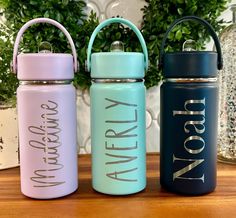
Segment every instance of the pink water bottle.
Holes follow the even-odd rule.
[[[75,89],[71,82],[77,69],[77,58],[74,44],[70,35],[64,27],[56,21],[45,18],[37,18],[26,23],[19,31],[14,45],[13,62],[13,72],[17,73],[20,84],[17,90],[17,103],[19,131],[20,157],[21,185],[21,190],[23,194],[29,197],[41,199],[48,199],[55,198],[67,195],[75,191],[78,186],[77,163],[76,130],[76,94]],[[24,53],[18,54],[18,49],[21,37],[27,28],[36,23],[49,23],[59,28],[66,36],[72,49],[73,56],[70,54],[52,53],[47,51],[36,53]]]

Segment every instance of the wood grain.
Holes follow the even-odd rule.
[[[55,218],[60,217],[94,217],[98,218],[129,217],[153,217],[158,218],[181,217],[192,218],[196,217],[217,218],[219,217],[232,218],[236,217],[236,166],[218,163],[218,175],[217,180],[218,184],[215,192],[207,195],[195,197],[182,196],[167,192],[160,187],[159,182],[159,156],[156,154],[149,154],[147,157],[147,188],[142,192],[132,195],[119,197],[115,196],[109,196],[95,192],[91,186],[91,164],[89,155],[79,156],[79,188],[75,193],[63,198],[51,200],[33,200],[22,195],[20,191],[20,187],[19,168],[4,170],[0,171],[0,217],[27,217],[31,218],[38,217],[50,217]]]

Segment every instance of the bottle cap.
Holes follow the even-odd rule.
[[[28,22],[22,27],[18,33],[14,46],[13,61],[13,72],[16,73],[17,71],[17,76],[19,80],[69,80],[74,78],[74,74],[77,70],[77,59],[76,50],[72,39],[70,35],[66,29],[62,25],[55,21],[51,19],[45,18],[38,18],[32,20]],[[69,54],[59,53],[52,53],[51,45],[47,42],[40,45],[39,53],[22,53],[18,55],[18,49],[21,37],[27,28],[36,23],[48,23],[53,25],[59,28],[66,36],[71,46],[73,55]]]
[[[212,51],[184,51],[182,52],[170,52],[164,54],[163,73],[166,78],[204,78],[217,77],[217,53]]]
[[[17,76],[19,80],[68,80],[73,79],[74,75],[73,62],[73,58],[71,54],[49,53],[27,53],[23,54],[19,54],[17,57]]]
[[[121,18],[112,18],[103,22],[99,25],[97,27],[94,31],[90,39],[88,49],[87,62],[88,70],[91,71],[91,77],[94,78],[143,78],[145,73],[148,67],[148,58],[146,45],[142,35],[135,25],[129,21]],[[123,46],[123,42],[116,41],[112,43],[110,52],[100,52],[91,54],[92,46],[95,38],[97,34],[101,29],[107,25],[112,23],[116,23],[116,22],[125,24],[129,26],[136,34],[141,44],[144,53],[134,52],[124,52]]]
[[[170,26],[165,35],[161,44],[159,65],[163,70],[163,74],[165,78],[204,78],[217,77],[217,70],[222,69],[223,65],[222,55],[221,50],[220,43],[216,34],[211,25],[206,21],[198,17],[194,16],[187,16],[177,20]],[[189,40],[183,44],[183,52],[169,52],[165,53],[164,51],[165,43],[167,39],[169,32],[178,24],[187,20],[194,20],[199,22],[207,28],[215,43],[217,52],[211,51],[195,51],[193,44],[194,40]]]

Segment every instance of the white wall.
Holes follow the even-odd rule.
[[[229,9],[225,10],[219,18],[219,19],[223,19],[225,21],[225,25],[227,25],[227,26],[231,24],[232,18],[232,11],[228,8]],[[211,39],[210,43],[207,44],[206,49],[207,50],[212,50],[213,48],[213,40]],[[228,3],[229,6],[233,4],[236,4],[236,0],[232,0],[231,3]],[[226,23],[229,22],[231,23]]]

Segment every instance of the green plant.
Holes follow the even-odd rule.
[[[18,83],[16,78],[15,75],[10,72],[10,63],[12,59],[12,52],[13,48],[10,31],[7,27],[2,24],[0,24],[0,54],[1,52],[0,61],[0,106],[3,102],[5,103],[6,102],[10,105],[14,105],[15,103],[15,94],[16,88]]]
[[[20,0],[16,1],[10,0],[0,0],[0,7],[6,19],[5,25],[1,25],[1,31],[0,33],[2,38],[0,42],[0,52],[1,50],[0,59],[0,91],[1,95],[0,102],[8,102],[16,95],[14,95],[17,85],[17,80],[10,72],[10,63],[12,59],[13,44],[17,33],[24,24],[31,19],[39,17],[49,17],[58,21],[68,29],[76,45],[80,62],[84,64],[80,57],[81,51],[85,52],[84,37],[89,37],[93,29],[97,25],[98,21],[94,19],[94,25],[89,29],[83,28],[83,24],[87,22],[86,17],[84,13],[84,9],[86,5],[84,1],[80,0],[49,0],[45,1],[29,0]],[[50,42],[53,48],[54,52],[70,52],[70,48],[65,36],[56,28],[50,25],[34,25],[27,30],[23,37],[19,52],[38,52],[38,46],[42,41],[46,41]],[[81,67],[82,71],[85,67]]]
[[[83,0],[47,0],[43,1],[31,0],[20,0],[16,1],[10,0],[0,0],[0,8],[3,8],[3,13],[6,19],[5,25],[8,27],[13,39],[15,39],[17,33],[24,24],[31,19],[39,17],[47,17],[58,21],[69,31],[76,45],[80,64],[81,65],[80,69],[83,76],[84,60],[80,57],[84,57],[84,53],[86,52],[86,46],[84,42],[90,35],[92,31],[96,26],[98,22],[94,15],[92,15],[91,21],[91,28],[87,23],[87,18],[84,12],[86,4]],[[70,48],[66,38],[60,30],[50,25],[35,25],[29,28],[24,35],[21,43],[20,52],[38,52],[38,45],[43,41],[48,41],[52,46],[54,52],[70,52]],[[78,84],[85,84],[81,82],[78,78]],[[9,64],[8,59],[3,61]]]
[[[0,0],[0,7],[6,18],[5,25],[0,25],[0,36],[5,39],[0,38],[0,102],[8,101],[12,101],[17,85],[17,81],[14,75],[10,73],[10,62],[12,58],[12,53],[13,43],[17,33],[22,26],[24,24],[31,19],[39,17],[48,17],[56,20],[62,24],[70,33],[75,43],[76,48],[80,65],[79,72],[75,75],[74,84],[83,88],[88,88],[90,85],[90,77],[89,73],[85,71],[85,64],[87,48],[90,37],[94,29],[99,23],[95,13],[93,13],[88,17],[84,14],[86,3],[82,0],[20,0],[16,1],[12,0]],[[145,78],[147,88],[157,84],[161,79],[161,74],[157,67],[157,63],[159,52],[159,48],[163,35],[171,23],[176,19],[185,15],[193,14],[204,18],[210,22],[218,32],[221,28],[221,21],[215,20],[225,8],[226,0],[211,0],[207,1],[201,0],[168,0],[164,1],[158,0],[146,0],[147,5],[142,9],[144,13],[142,26],[141,30],[147,43],[149,52],[150,66]],[[64,35],[56,28],[50,25],[44,24],[31,26],[23,36],[19,52],[37,52],[39,44],[44,41],[51,42],[54,52],[70,52],[70,48]],[[103,29],[98,35],[94,43],[93,52],[104,51],[109,51],[110,46],[113,41],[119,40],[123,42],[125,46],[125,51],[141,51],[141,47],[135,34],[130,29],[118,24],[113,24]],[[202,48],[208,36],[204,28],[199,25],[184,23],[176,27],[169,36],[168,46],[166,48],[169,52],[180,48],[184,40],[200,38],[197,42],[198,48]]]
[[[223,10],[224,11],[226,7],[227,0],[164,0],[146,0],[147,5],[142,9],[144,14],[143,19],[142,28],[142,32],[146,41],[148,47],[150,63],[150,67],[148,72],[146,76],[146,84],[148,88],[156,84],[162,79],[161,70],[157,68],[157,61],[158,63],[160,45],[164,35],[170,24],[175,20],[181,17],[188,15],[195,15],[200,17],[206,20],[214,27],[215,31],[219,32],[222,27],[222,20],[217,20]],[[197,49],[204,49],[205,43],[209,41],[209,34],[205,28],[197,23],[191,22],[185,22],[181,24],[176,26],[169,35],[166,48],[166,51],[177,51],[181,50],[183,42],[188,39],[192,39],[196,41],[196,45]]]
[[[126,28],[120,24],[113,24],[103,28],[98,34],[94,42],[92,52],[102,52],[100,51],[106,52],[110,51],[110,47],[111,43],[118,40],[123,42],[125,46],[125,51],[140,51],[141,47],[136,36],[134,32],[128,28]],[[77,49],[78,57],[81,64],[80,69],[76,76],[73,83],[77,86],[78,85],[83,88],[89,88],[91,79],[90,77],[90,73],[85,71],[85,67],[84,65],[87,58],[87,49],[89,42],[90,37],[92,33],[95,28],[99,23],[95,13],[92,12],[88,19],[83,22],[82,28],[90,32],[84,37],[82,34],[82,38],[75,43],[81,43],[75,45],[82,50]]]
[[[2,93],[4,89],[6,93],[5,97],[0,99],[1,102],[7,100],[14,91],[17,85],[17,80],[10,73],[9,67],[12,56],[12,51],[14,40],[18,31],[25,23],[31,19],[39,17],[48,17],[58,21],[69,31],[74,41],[77,51],[79,63],[80,64],[79,71],[75,76],[74,84],[83,88],[88,88],[90,85],[90,77],[89,73],[85,71],[85,64],[87,48],[90,37],[93,31],[99,22],[95,13],[92,12],[88,18],[84,13],[86,4],[81,0],[47,0],[43,1],[31,0],[20,0],[16,1],[10,0],[0,0],[0,7],[6,19],[5,25],[1,25],[1,36],[7,36],[7,41],[2,40],[0,46],[0,51],[4,50],[4,54],[1,52],[1,66],[5,66],[0,68],[1,72],[0,77],[1,81],[0,92]],[[61,31],[52,26],[47,24],[34,25],[27,30],[22,39],[19,52],[37,52],[39,44],[44,41],[50,42],[53,48],[54,52],[70,52],[70,48],[65,37]],[[121,25],[115,24],[105,28],[98,34],[93,47],[93,51],[108,51],[111,43],[116,40],[120,40],[124,42],[126,46],[126,51],[135,50],[140,49],[135,42],[138,42],[134,33],[127,28],[125,28]],[[5,74],[11,79],[2,81],[4,80],[2,78]]]

